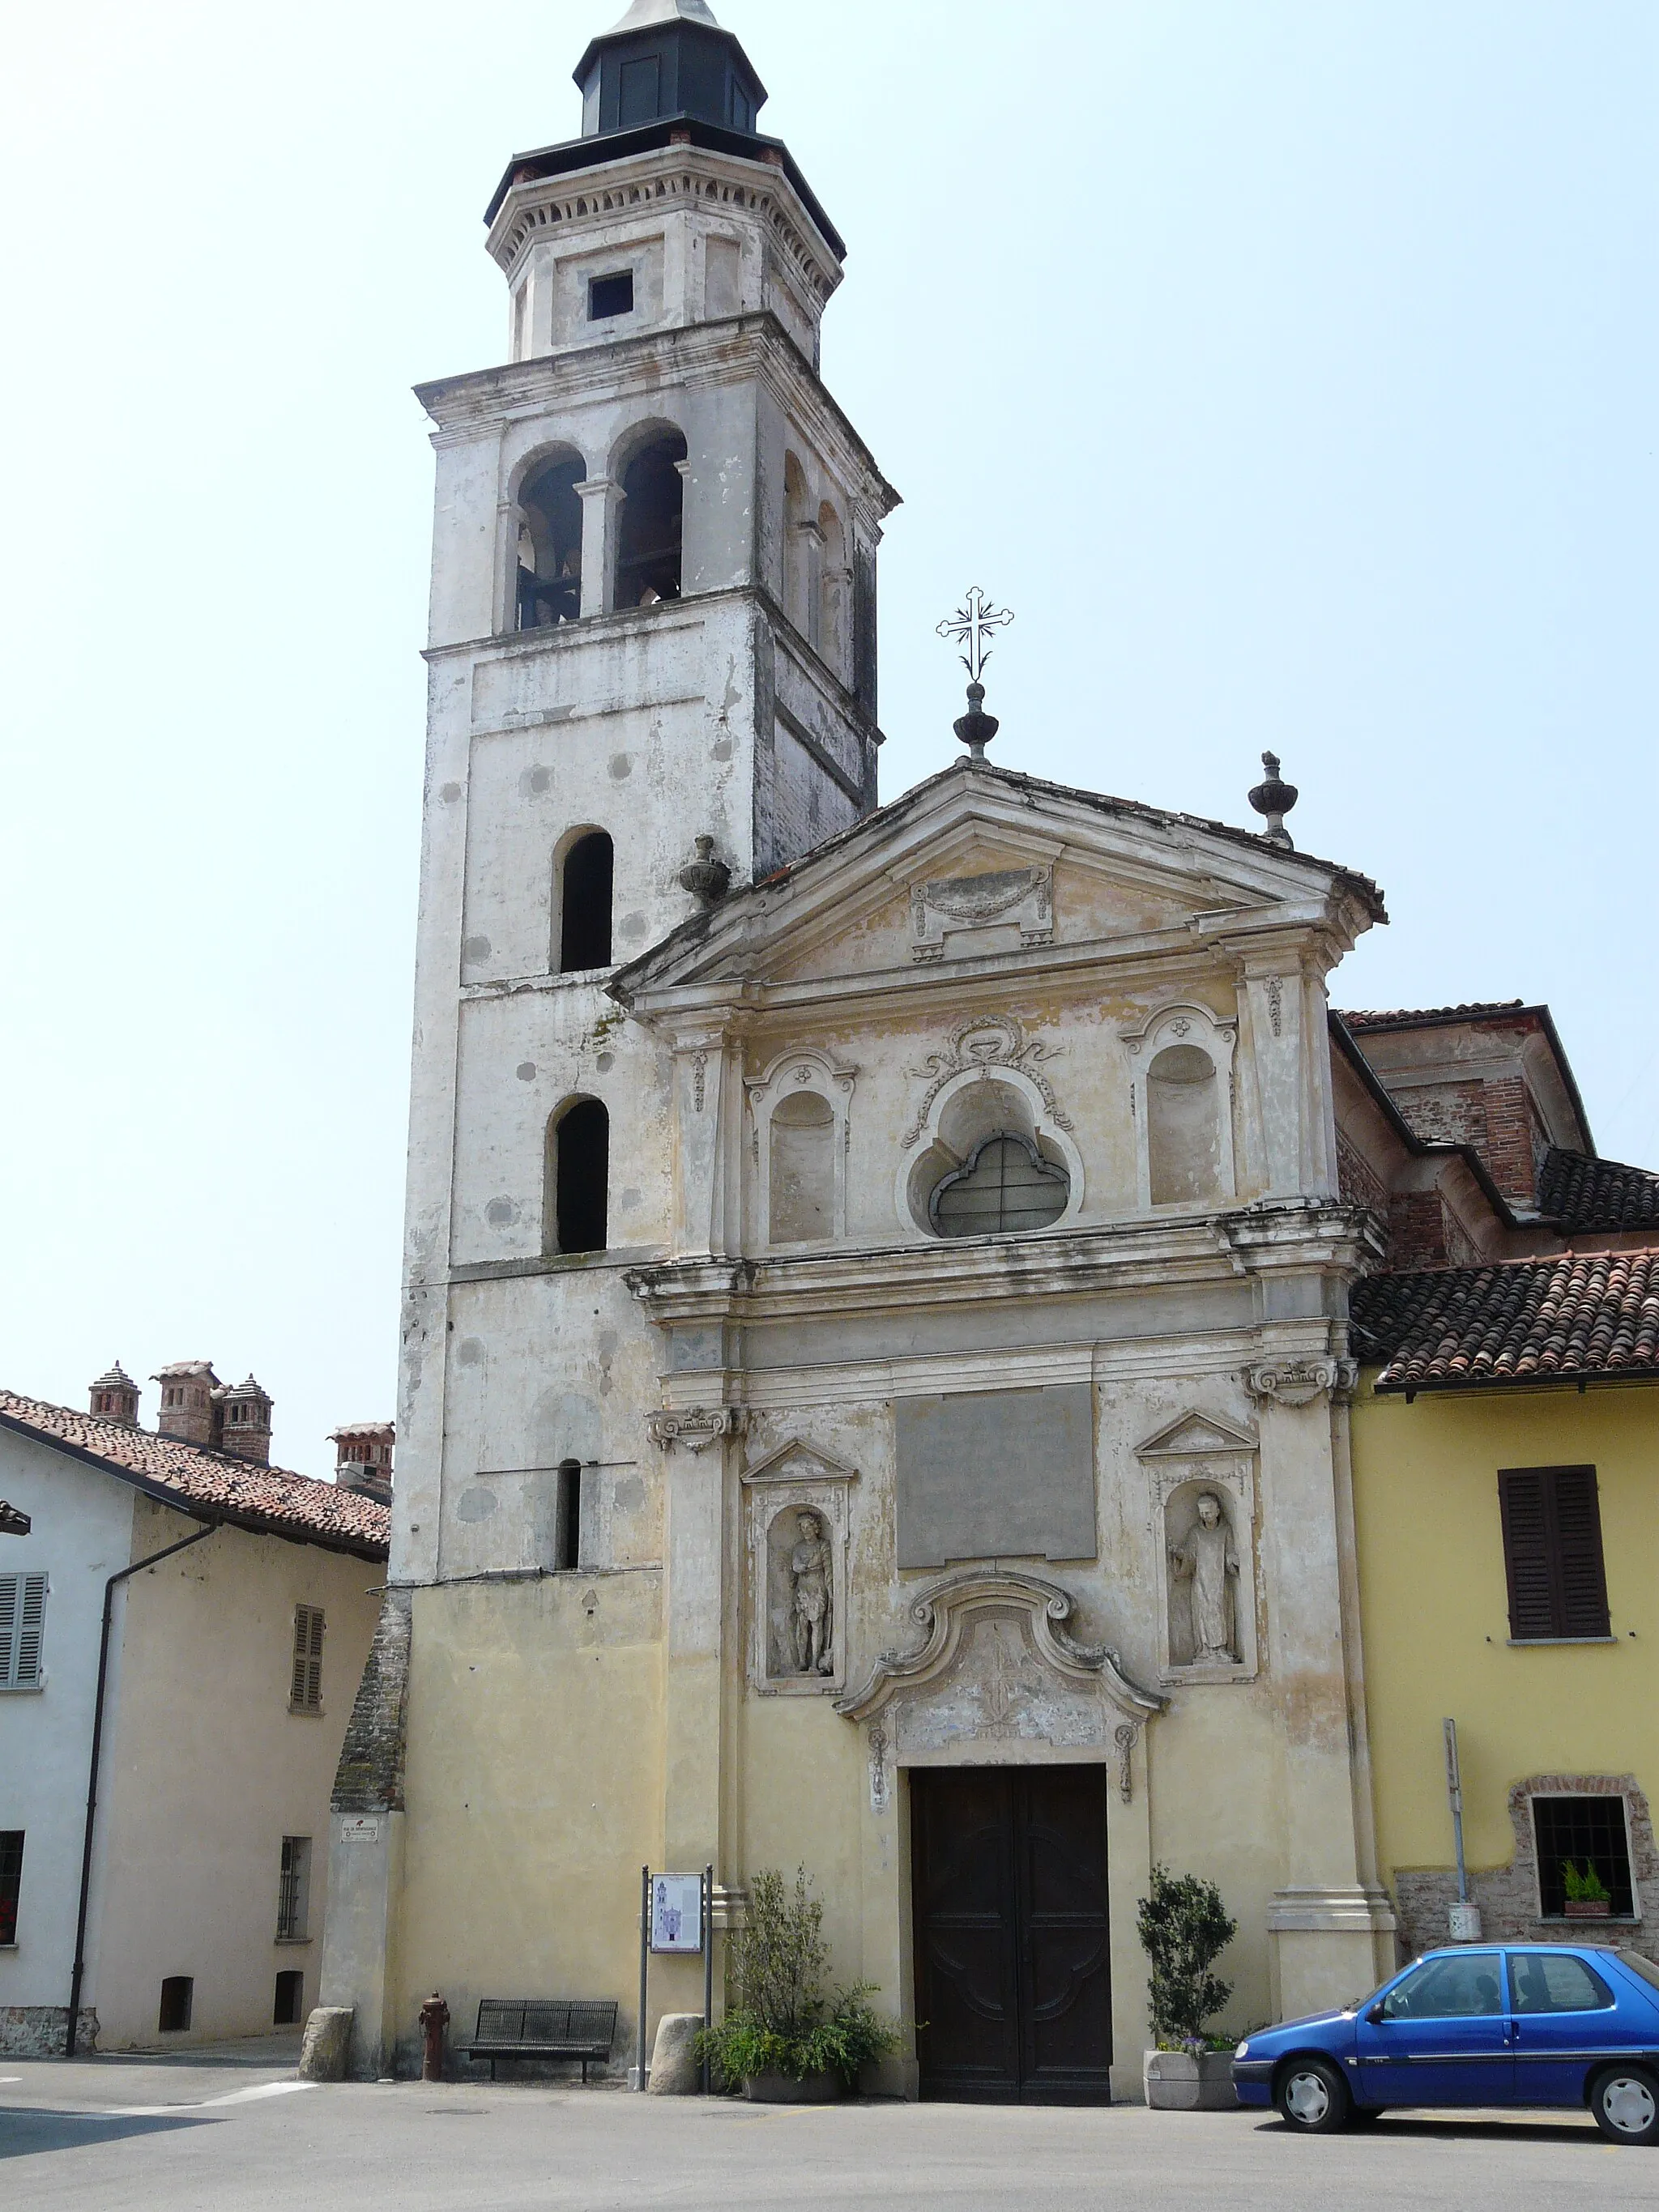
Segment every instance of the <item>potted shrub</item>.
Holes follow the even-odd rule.
[[[1587,1860],[1582,1871],[1571,1861],[1562,1863],[1562,1871],[1565,1896],[1564,1912],[1567,1918],[1605,1918],[1610,1917],[1612,1899],[1610,1893],[1593,1863]]]
[[[777,1869],[762,1869],[750,1881],[747,1922],[732,1937],[729,1954],[729,2003],[724,2021],[698,2039],[698,2057],[707,2053],[726,2087],[738,2088],[755,2102],[830,2102],[855,2086],[861,2065],[895,2054],[903,2041],[898,2027],[878,2016],[869,2002],[875,1987],[860,1983],[838,1991],[825,1989],[830,1956],[822,1932],[823,1905],[809,1896],[805,1872],[799,1868],[792,1892]]]
[[[1173,1875],[1161,1865],[1153,1865],[1150,1896],[1139,1901],[1137,1929],[1151,1964],[1148,1989],[1154,2048],[1145,2054],[1144,2077],[1146,2103],[1155,2110],[1237,2110],[1231,2072],[1232,2040],[1206,2033],[1206,2023],[1229,2002],[1233,1985],[1218,1978],[1210,1969],[1237,1930],[1215,1885],[1195,1877]]]

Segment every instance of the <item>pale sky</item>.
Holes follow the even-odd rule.
[[[1392,913],[1333,979],[1338,1005],[1382,1006],[1521,995],[1552,1005],[1604,1155],[1659,1164],[1651,873],[1656,811],[1656,114],[1659,10],[1639,0],[1042,0],[1017,8],[961,0],[714,0],[772,92],[761,127],[787,139],[851,250],[825,328],[824,374],[906,501],[889,522],[881,578],[884,799],[948,762],[961,674],[933,627],[975,581],[1018,612],[987,673],[1005,765],[1243,824],[1265,746],[1301,787],[1297,843],[1375,877]],[[480,217],[509,155],[578,133],[574,63],[623,0],[466,10],[427,0],[290,0],[281,9],[81,0],[12,11],[0,119],[5,224],[4,864],[0,872],[0,1382],[67,1403],[118,1353],[135,1376],[198,1355],[274,1393],[279,1460],[320,1474],[329,1427],[392,1409],[420,787],[431,456],[411,383],[503,359],[507,312]]]

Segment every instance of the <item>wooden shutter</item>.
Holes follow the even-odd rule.
[[[42,1572],[0,1577],[0,1688],[38,1687],[40,1680],[40,1666],[47,1576]]]
[[[1608,1635],[1609,1630],[1595,1472],[1592,1467],[1504,1471],[1498,1476],[1512,1639],[1518,1641]]]
[[[322,1609],[301,1605],[295,1607],[290,1703],[296,1708],[307,1711],[319,1711],[321,1706],[321,1671],[325,1617]]]

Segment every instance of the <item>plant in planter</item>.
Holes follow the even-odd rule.
[[[1576,1918],[1603,1918],[1610,1916],[1612,1900],[1610,1893],[1593,1863],[1587,1860],[1582,1871],[1571,1861],[1562,1863],[1565,1917]]]
[[[1235,2104],[1231,2075],[1231,2041],[1206,2033],[1206,2022],[1229,2002],[1233,1987],[1210,1971],[1237,1930],[1215,1885],[1192,1876],[1175,1876],[1161,1865],[1153,1865],[1151,1894],[1138,1905],[1138,1933],[1151,1962],[1148,1990],[1155,2048],[1146,2055],[1144,2075],[1147,2104],[1156,2109],[1232,2109]]]
[[[862,2064],[894,2054],[903,2043],[899,2027],[881,2018],[869,2003],[875,1986],[859,1983],[840,1991],[825,1989],[830,1955],[823,1935],[823,1904],[810,1897],[805,1871],[799,1868],[792,1892],[777,1869],[761,1869],[750,1881],[747,1923],[732,1938],[729,1957],[730,2002],[724,2021],[698,2039],[698,2057],[708,2055],[726,2086],[765,2101],[826,2101],[855,2084]]]

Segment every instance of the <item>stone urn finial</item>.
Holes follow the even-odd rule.
[[[683,888],[697,898],[703,906],[712,908],[726,896],[730,885],[732,871],[726,864],[714,857],[714,839],[709,835],[698,835],[695,839],[696,858],[679,872],[678,879]]]
[[[968,713],[953,724],[954,732],[957,738],[969,747],[970,760],[984,762],[987,744],[995,735],[1000,726],[999,719],[983,711],[985,688],[977,681],[972,681],[967,688]]]
[[[1262,834],[1266,841],[1286,849],[1293,849],[1293,842],[1285,825],[1284,817],[1295,807],[1299,795],[1297,787],[1281,780],[1279,757],[1269,750],[1261,756],[1267,778],[1249,792],[1249,802],[1253,810],[1266,817],[1267,825]]]

